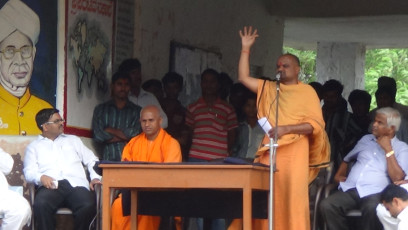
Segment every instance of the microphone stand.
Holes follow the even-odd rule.
[[[274,178],[273,180],[274,173],[277,169],[276,168],[276,150],[278,146],[277,142],[278,138],[278,109],[279,103],[280,85],[280,81],[281,73],[279,72],[276,76],[276,104],[275,125],[275,133],[273,138],[270,137],[270,142],[269,144],[270,148],[269,155],[270,153],[269,159],[270,157],[270,169],[269,192],[270,190],[269,197],[269,214],[268,218],[269,230],[273,230],[273,218],[274,214],[273,209],[273,203],[274,191],[273,193],[274,185]]]

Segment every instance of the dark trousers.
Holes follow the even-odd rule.
[[[382,226],[377,217],[376,212],[376,208],[379,203],[380,199],[380,194],[375,194],[362,198],[360,198],[356,189],[351,189],[345,192],[338,191],[331,195],[329,197],[322,201],[319,208],[322,216],[329,230],[349,230],[347,220],[346,213],[350,210],[357,209],[361,209],[362,215],[359,229],[364,230],[381,230]]]
[[[95,194],[83,187],[72,187],[67,180],[58,181],[58,189],[48,189],[44,187],[40,187],[36,192],[33,208],[35,221],[38,230],[55,230],[56,223],[55,214],[58,208],[66,207],[72,210],[74,219],[74,229],[79,230],[88,230],[91,222],[96,213],[96,201]]]

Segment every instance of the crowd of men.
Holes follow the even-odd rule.
[[[320,203],[320,212],[329,230],[348,229],[346,211],[358,208],[362,210],[362,219],[360,229],[404,229],[408,221],[408,193],[406,189],[408,181],[408,107],[396,102],[397,89],[395,79],[385,76],[378,79],[378,88],[375,95],[378,107],[370,112],[371,97],[365,90],[353,90],[347,100],[342,96],[343,86],[338,80],[327,80],[323,85],[316,83],[309,85],[299,81],[300,61],[294,54],[284,54],[278,58],[277,65],[278,80],[260,79],[250,76],[249,59],[250,50],[258,36],[257,30],[246,26],[240,33],[242,49],[240,54],[238,79],[240,83],[234,83],[228,75],[209,68],[202,71],[200,80],[201,96],[190,105],[183,105],[178,99],[183,86],[183,76],[174,72],[166,73],[161,80],[149,80],[143,83],[142,66],[139,60],[134,58],[123,61],[111,81],[111,99],[95,107],[92,122],[93,140],[103,147],[99,156],[85,146],[78,136],[64,134],[64,122],[57,109],[30,94],[28,83],[31,76],[36,44],[39,32],[39,17],[20,0],[9,0],[0,11],[0,23],[23,15],[26,20],[9,21],[10,25],[0,32],[0,92],[7,97],[0,97],[1,112],[6,111],[1,125],[18,122],[28,129],[18,130],[18,134],[39,134],[38,138],[27,146],[24,159],[24,175],[27,182],[35,184],[36,192],[32,208],[37,229],[46,230],[55,230],[55,213],[61,207],[69,207],[73,213],[75,229],[88,229],[96,213],[94,189],[96,184],[101,184],[102,178],[95,169],[98,161],[140,161],[160,163],[175,162],[206,162],[234,156],[269,165],[269,137],[277,137],[278,144],[276,161],[273,226],[278,230],[310,230],[308,186],[316,177],[320,169],[333,162],[335,174],[328,180],[339,184],[338,190]],[[13,197],[13,202],[0,201],[0,212],[3,216],[0,229],[20,229],[30,221],[31,209],[25,200],[8,191],[7,184],[2,174],[0,191],[2,199]],[[208,222],[212,229],[241,229],[242,222],[237,219],[233,220],[215,219],[210,220],[192,219],[181,221],[181,217],[174,217],[174,229],[203,229]],[[129,191],[122,191],[112,204],[112,229],[130,229]],[[154,230],[160,228],[160,217],[150,216],[138,216],[138,229]],[[2,173],[8,174],[13,163],[1,149],[0,153]],[[263,220],[253,220],[253,229],[267,229],[267,222]],[[14,112],[22,101],[33,113],[28,114]],[[259,124],[258,118],[265,118],[273,128],[263,131],[265,123]],[[279,119],[274,115],[279,111]]]

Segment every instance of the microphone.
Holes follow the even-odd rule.
[[[277,81],[280,81],[281,76],[281,72],[278,72],[275,77]]]

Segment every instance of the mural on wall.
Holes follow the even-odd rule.
[[[35,123],[35,114],[43,108],[55,106],[56,102],[57,60],[57,25],[58,19],[57,12],[58,1],[36,0],[0,0],[0,134],[15,135],[35,135],[41,133]]]
[[[93,110],[96,105],[106,100],[109,96],[109,86],[111,74],[112,56],[112,45],[114,13],[115,7],[114,1],[106,0],[67,0],[67,36],[66,45],[67,49],[66,78],[66,107],[65,114],[67,122],[66,126],[68,132],[86,136],[90,136],[91,123]]]

